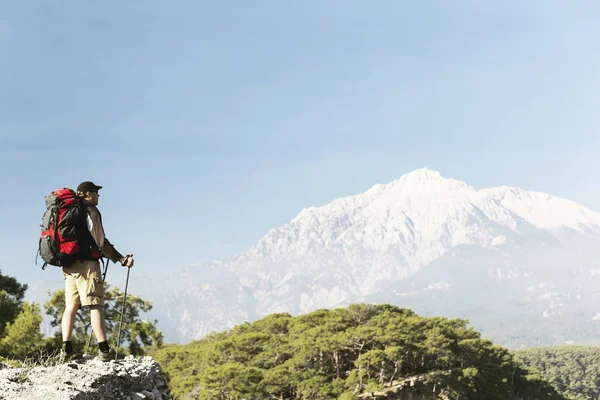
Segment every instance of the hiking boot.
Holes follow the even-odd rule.
[[[100,351],[99,350],[98,355],[96,358],[102,361],[106,361],[115,360],[116,352],[111,348],[110,347],[108,352],[104,352]],[[118,356],[118,360],[122,360],[125,358],[125,354],[119,352]]]
[[[82,359],[82,355],[75,351],[68,353],[63,349],[61,349],[59,357],[60,358],[60,362],[68,362]]]
[[[99,351],[97,358],[98,359],[104,362],[115,360],[116,353],[115,352],[113,349],[109,349],[109,351],[107,352]]]

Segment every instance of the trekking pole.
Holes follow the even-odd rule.
[[[118,336],[115,352],[115,360],[119,359],[118,358],[118,349],[120,344],[120,340],[124,310],[126,302],[127,291],[128,285],[129,277],[131,266],[128,266],[125,290],[123,300],[122,308],[120,318]],[[134,256],[131,254],[126,256],[126,264],[128,260],[128,259]]]
[[[101,261],[104,267],[103,275],[102,280],[104,286],[105,281],[105,277],[106,275],[109,262],[108,258],[105,264],[103,258],[101,258]],[[91,330],[90,333],[85,350],[85,354],[87,354],[89,347],[91,343],[93,333],[93,329],[90,325]]]

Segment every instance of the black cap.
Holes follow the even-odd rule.
[[[103,187],[101,186],[95,185],[93,182],[89,181],[85,181],[80,184],[77,188],[77,192],[85,193],[88,192],[96,192]]]

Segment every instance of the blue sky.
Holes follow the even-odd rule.
[[[374,184],[385,183],[424,165],[479,188],[502,184],[564,196],[600,212],[600,94],[600,54],[598,50],[600,7],[595,1],[465,1],[304,1],[160,2],[156,1],[50,2],[0,2],[0,260],[0,270],[25,282],[60,275],[58,270],[41,271],[34,262],[45,195],[51,190],[89,180],[104,186],[100,200],[107,235],[120,251],[136,254],[136,273],[174,269],[244,251],[272,228],[285,224],[304,207],[323,205],[336,198],[365,191]]]

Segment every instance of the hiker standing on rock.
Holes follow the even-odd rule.
[[[61,327],[63,343],[62,354],[67,359],[75,357],[71,341],[72,332],[77,311],[81,307],[88,307],[90,311],[91,326],[98,342],[99,350],[99,360],[108,361],[115,358],[115,351],[109,347],[106,335],[106,325],[103,312],[104,302],[104,285],[99,261],[102,257],[106,257],[115,263],[119,262],[126,267],[132,267],[134,263],[133,257],[120,254],[105,236],[100,212],[97,208],[99,196],[98,191],[102,188],[89,181],[81,183],[77,188],[77,196],[82,199],[82,217],[77,225],[78,239],[81,249],[73,263],[63,269],[65,284],[65,310],[63,314]]]

